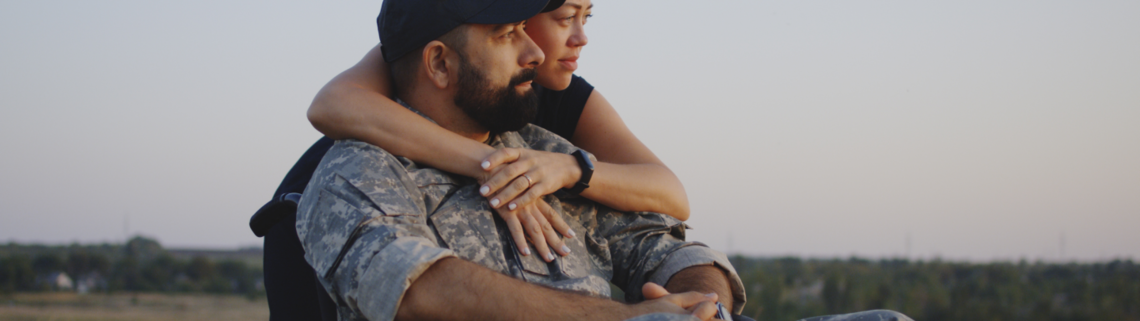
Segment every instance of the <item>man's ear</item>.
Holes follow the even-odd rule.
[[[458,75],[458,63],[454,58],[451,48],[439,40],[434,40],[426,45],[422,53],[423,57],[422,62],[426,75],[433,85],[440,89],[446,89],[450,85],[451,81],[457,79]]]

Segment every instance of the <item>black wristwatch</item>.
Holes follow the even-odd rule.
[[[588,183],[592,177],[594,170],[594,165],[589,153],[581,149],[580,149],[570,154],[575,157],[581,169],[581,175],[579,181],[571,189],[567,190],[569,193],[576,194],[580,194],[585,189],[589,187]]]

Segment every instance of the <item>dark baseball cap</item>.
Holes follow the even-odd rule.
[[[564,0],[384,0],[377,22],[381,43],[381,47],[385,61],[391,63],[411,51],[421,47],[465,23],[488,24],[500,24],[518,22],[528,19],[539,13],[556,9],[562,5]]]

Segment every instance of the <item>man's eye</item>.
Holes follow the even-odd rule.
[[[586,24],[590,17],[591,19],[593,15],[591,14],[587,14],[587,16],[586,14],[582,20],[582,24]]]

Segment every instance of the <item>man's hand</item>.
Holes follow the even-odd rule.
[[[685,312],[674,312],[677,313],[687,313],[702,320],[714,320],[717,310],[716,303],[718,298],[716,293],[711,293],[702,295],[697,292],[688,292],[677,294],[671,294],[663,287],[654,283],[649,282],[642,287],[643,295],[647,300],[646,302],[651,302],[663,300],[684,308]]]

